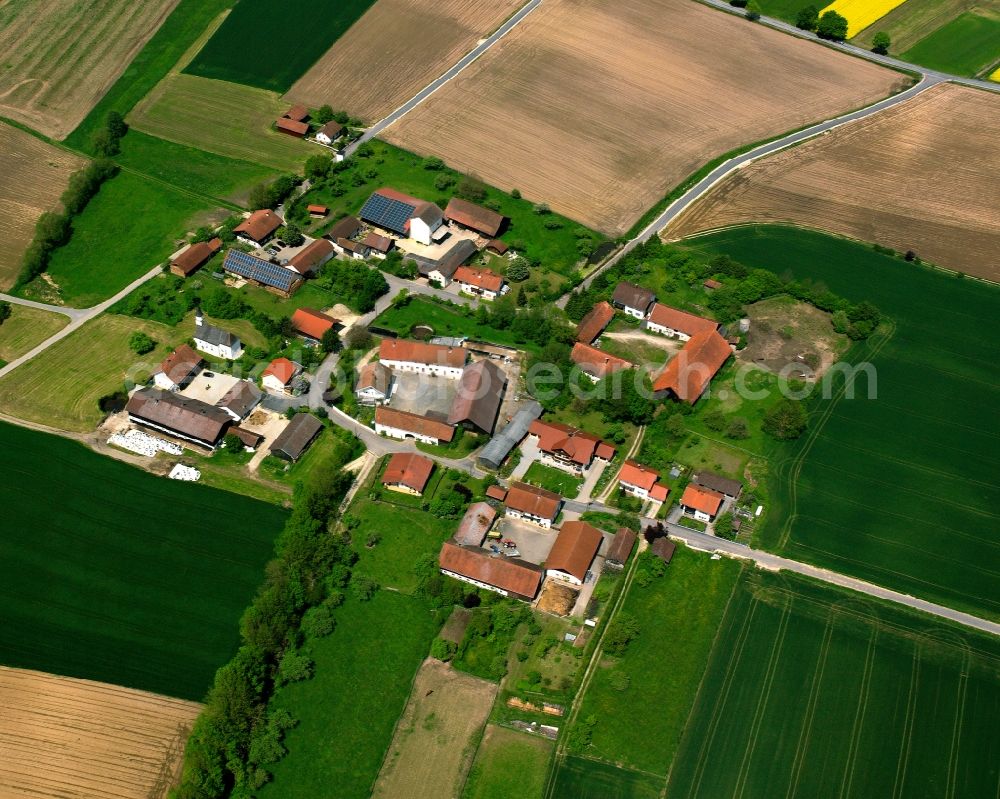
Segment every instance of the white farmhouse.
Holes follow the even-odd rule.
[[[706,331],[717,331],[719,323],[709,319],[685,312],[659,303],[655,303],[649,315],[646,326],[649,331],[687,342],[695,334]]]
[[[374,427],[377,434],[403,440],[410,439],[433,445],[450,442],[454,436],[455,429],[446,423],[416,414],[381,405],[376,407]]]
[[[380,346],[379,361],[393,370],[457,379],[461,379],[468,353],[465,349],[409,340],[395,339],[383,339]]]
[[[205,322],[200,310],[196,313],[195,322],[194,342],[196,349],[215,357],[230,360],[238,359],[242,354],[242,345],[240,339],[235,335]]]

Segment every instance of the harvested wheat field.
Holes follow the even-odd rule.
[[[57,676],[40,672],[0,667],[0,797],[7,799],[155,799],[165,796],[180,766],[184,743],[201,705],[195,703],[103,683]]]
[[[78,156],[68,153],[12,126],[0,123],[0,216],[3,220],[4,245],[0,250],[0,290],[6,290],[13,284],[20,269],[23,255],[33,237],[36,222],[43,211],[60,209],[59,197],[65,190],[70,173],[83,167],[86,161]]]
[[[328,103],[370,122],[380,120],[449,68],[475,46],[477,42],[497,28],[522,5],[521,0],[443,0],[433,3],[423,0],[378,0],[287,93],[288,100],[317,106]]]
[[[710,229],[750,222],[785,222],[817,228],[902,251],[912,250],[925,261],[976,276],[1000,282],[1000,155],[994,135],[1000,128],[1000,95],[943,83],[907,102],[746,167],[714,188],[667,230],[669,238],[679,238]]]
[[[0,72],[0,115],[14,119],[57,139],[65,138],[80,122],[117,79],[174,8],[179,0],[145,0],[141,2],[126,0],[41,0],[26,2],[0,2],[0,51],[3,55],[3,68]]]
[[[414,682],[409,701],[400,720],[374,789],[373,797],[388,799],[399,797],[457,797],[476,753],[471,744],[485,723],[498,688],[496,684],[454,670],[448,665],[429,657],[421,667]]]
[[[900,85],[901,75],[686,0],[637,0],[628,4],[610,0],[547,0],[490,51],[386,132],[387,140],[419,153],[441,156],[451,166],[506,190],[519,189],[527,198],[548,203],[556,211],[609,235],[622,234],[653,204],[704,163],[725,152],[875,101]]]

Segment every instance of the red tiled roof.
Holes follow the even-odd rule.
[[[562,499],[557,493],[523,483],[515,482],[508,489],[505,501],[507,507],[516,511],[524,512],[540,518],[555,519]]]
[[[704,287],[710,289],[716,289],[721,288],[723,284],[716,280],[712,279],[708,279],[704,281]]]
[[[387,394],[391,385],[392,377],[392,371],[386,366],[377,361],[371,361],[360,369],[358,383],[356,389],[361,390],[371,388],[376,390],[383,394]]]
[[[278,130],[292,133],[299,136],[303,136],[309,132],[309,125],[304,122],[283,117],[276,120],[275,124]]]
[[[222,240],[216,237],[206,242],[198,242],[191,245],[179,254],[171,263],[171,268],[181,272],[186,278],[222,248]]]
[[[339,320],[333,318],[322,312],[309,308],[300,308],[295,311],[291,318],[291,322],[296,331],[308,337],[319,341],[327,331],[339,324]]]
[[[619,481],[634,485],[647,491],[650,491],[659,479],[659,474],[654,471],[649,469],[633,460],[626,460],[621,469],[619,476]]]
[[[390,427],[413,433],[432,437],[449,443],[454,435],[454,428],[442,422],[434,420],[424,416],[383,406],[378,406],[375,413],[375,422]]]
[[[506,243],[498,239],[492,239],[486,244],[486,249],[491,250],[500,255],[504,255],[508,251],[509,247]]]
[[[613,562],[624,564],[631,553],[638,536],[636,532],[628,528],[623,527],[618,529],[606,553],[606,561]]]
[[[289,260],[287,266],[304,276],[310,274],[320,265],[331,257],[334,252],[334,245],[324,237],[313,241]]]
[[[424,364],[445,366],[459,368],[464,365],[468,354],[464,349],[404,339],[383,339],[380,345],[379,360],[391,360]]]
[[[602,301],[594,306],[581,320],[577,327],[576,336],[577,341],[590,345],[603,331],[614,317],[614,309],[608,302]]]
[[[616,449],[613,446],[603,441],[599,442],[595,452],[595,456],[604,460],[609,460],[614,457]]]
[[[503,486],[497,485],[491,485],[486,490],[486,496],[500,501],[504,501],[507,495],[507,491]]]
[[[458,282],[468,284],[487,291],[499,292],[503,285],[504,281],[503,277],[489,269],[483,268],[474,268],[467,266],[459,266],[453,275],[453,279]]]
[[[543,575],[541,569],[519,560],[503,557],[491,557],[483,550],[476,548],[466,548],[445,541],[439,555],[439,564],[442,569],[501,589],[517,595],[532,598],[537,594]]]
[[[539,438],[538,447],[545,453],[561,453],[574,462],[585,466],[589,465],[595,455],[607,459],[614,456],[614,449],[595,436],[570,426],[555,422],[536,420],[529,425],[528,433]]]
[[[667,365],[653,383],[654,392],[670,391],[680,400],[694,404],[703,393],[712,379],[732,353],[730,346],[714,329],[693,335],[678,354]]]
[[[703,332],[717,330],[719,323],[715,321],[668,306],[656,302],[649,316],[649,322],[679,331],[689,336]]]
[[[602,532],[583,521],[571,521],[563,524],[556,539],[545,561],[545,569],[562,571],[572,575],[582,582],[589,567],[597,553],[603,540]]]
[[[240,224],[234,228],[234,233],[244,233],[254,241],[261,242],[276,231],[284,222],[272,209],[262,209],[254,212]]]
[[[182,384],[192,373],[197,371],[202,363],[202,359],[188,344],[182,344],[173,351],[161,364],[160,369],[172,382],[178,385]]]
[[[650,496],[654,501],[663,502],[666,500],[670,492],[670,488],[663,484],[659,483],[654,485],[650,491]]]
[[[479,547],[493,523],[497,514],[495,509],[486,502],[478,502],[470,505],[460,522],[453,537],[455,543]]]
[[[308,204],[307,207],[307,212],[311,214],[317,214],[325,216],[329,211],[328,207],[324,205],[314,204]]]
[[[603,378],[620,370],[633,368],[634,364],[624,359],[609,354],[579,341],[574,344],[571,353],[571,360],[584,371],[598,378]]]
[[[393,485],[400,484],[420,493],[422,493],[427,484],[434,467],[434,461],[429,458],[413,453],[405,452],[393,454],[386,467],[381,480],[384,485]]]
[[[372,231],[367,234],[362,243],[372,249],[382,253],[387,253],[391,248],[394,240],[390,237],[378,234]]]
[[[295,104],[282,116],[284,118],[301,122],[309,117],[309,113],[307,107],[301,104]]]
[[[283,357],[279,357],[271,361],[262,374],[262,377],[267,376],[274,376],[284,385],[288,385],[297,372],[297,365],[289,359]]]
[[[717,513],[724,499],[723,495],[717,492],[713,491],[689,484],[686,488],[679,503],[686,507],[701,511],[713,516]]]
[[[490,237],[495,237],[503,223],[504,219],[503,215],[481,206],[458,198],[451,198],[444,212],[445,218]]]

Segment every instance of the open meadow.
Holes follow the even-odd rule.
[[[137,104],[128,117],[129,123],[139,130],[162,139],[231,158],[286,171],[299,171],[305,158],[323,151],[316,146],[272,129],[273,122],[287,111],[289,104],[272,91],[187,74],[171,73],[156,85],[145,98]]]
[[[0,443],[4,452],[18,454],[3,460],[0,497],[5,511],[0,521],[4,555],[0,562],[0,601],[5,611],[0,631],[0,663],[147,690],[189,700],[202,699],[217,668],[230,658],[238,645],[238,619],[262,579],[264,566],[286,515],[280,508],[217,490],[156,477],[66,439],[1,424]]]
[[[40,343],[66,326],[70,320],[66,316],[11,303],[11,316],[0,325],[0,361],[9,362],[26,353]]]
[[[667,230],[669,238],[681,238],[702,231],[749,222],[790,222],[888,246],[900,252],[912,250],[921,258],[944,267],[995,281],[1000,280],[1000,213],[1000,151],[995,147],[993,132],[1000,127],[1000,96],[955,85],[939,85],[895,107],[749,165],[715,186]]]
[[[995,638],[978,635],[939,620],[796,577],[751,571],[740,581],[714,647],[667,786],[667,796],[685,799],[743,796],[766,797],[994,797],[1000,787],[1000,741],[995,732],[1000,709],[1000,646]]]
[[[771,505],[758,542],[765,548],[991,619],[1000,619],[1000,488],[993,477],[1000,469],[1000,432],[989,422],[1000,414],[1000,368],[983,340],[983,328],[1000,315],[1000,288],[903,261],[850,241],[800,229],[765,226],[736,228],[687,241],[707,253],[726,253],[743,264],[825,284],[831,291],[855,302],[871,300],[890,321],[885,331],[846,353],[848,364],[870,363],[874,367],[877,398],[869,399],[864,373],[858,378],[854,399],[839,396],[842,378],[832,383],[831,399],[812,403],[808,434],[772,457]]]
[[[287,732],[284,743],[289,753],[272,767],[274,779],[255,794],[262,799],[312,799],[329,795],[333,785],[338,799],[368,799],[394,734],[396,722],[406,705],[412,681],[441,625],[422,600],[395,592],[380,590],[367,603],[351,599],[336,611],[337,625],[333,633],[312,643],[306,654],[315,662],[315,675],[311,680],[286,686],[279,691],[271,706],[288,710],[299,723]]]
[[[139,383],[157,370],[159,364],[174,347],[186,340],[190,332],[155,322],[111,314],[102,314],[0,379],[0,412],[22,419],[73,432],[90,432],[103,417],[97,403],[101,397],[123,389],[126,379]],[[128,346],[129,337],[133,331],[144,331],[158,343],[157,349],[144,356],[137,356]]]
[[[287,0],[277,3],[266,0],[241,0],[185,70],[190,74],[283,92],[321,57],[324,52],[370,7],[375,0],[342,0],[336,4],[319,6],[310,0]]]
[[[901,85],[901,75],[686,0],[644,0],[627,4],[604,0],[583,4],[569,0],[548,0],[474,64],[388,130],[383,137],[419,153],[441,156],[452,166],[505,190],[519,189],[526,197],[607,234],[621,235],[674,186],[711,159],[728,151],[876,101]]]
[[[462,795],[463,799],[507,799],[515,795],[523,799],[542,799],[548,763],[555,745],[546,738],[491,724],[487,726]]]
[[[33,671],[0,667],[0,704],[3,708],[0,731],[0,796],[40,799],[62,799],[85,796],[89,799],[163,799],[179,766],[184,743],[200,707],[197,703],[98,682],[64,677]]]
[[[329,104],[371,123],[384,117],[449,68],[521,6],[521,0],[450,0],[429,4],[423,0],[378,0],[290,89],[287,99],[314,107]]]
[[[976,76],[1000,61],[1000,3],[992,14],[966,12],[956,17],[930,34],[902,53],[901,57],[905,60],[935,69],[959,75]]]
[[[429,657],[417,673],[407,706],[397,725],[394,737],[372,794],[373,799],[426,796],[455,797],[459,796],[475,752],[475,747],[498,690],[497,684],[454,670],[451,666]]]
[[[0,51],[3,55],[3,69],[0,73],[0,115],[16,120],[56,139],[65,138],[77,125],[125,70],[133,58],[162,24],[178,0],[148,0],[139,4],[122,0],[41,0],[37,2],[8,2],[0,5]]]
[[[66,188],[70,174],[84,167],[87,163],[84,159],[49,144],[11,125],[0,123],[0,197],[0,216],[4,221],[4,245],[0,250],[0,290],[5,291],[13,285],[21,268],[23,256],[34,235],[36,222],[43,211],[61,211],[60,196]]]

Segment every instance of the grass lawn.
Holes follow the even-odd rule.
[[[604,655],[583,699],[578,719],[597,718],[590,746],[578,754],[651,773],[666,776],[694,700],[712,644],[742,567],[737,562],[726,559],[714,562],[707,555],[679,546],[664,576],[644,587],[634,580],[621,612],[638,618],[641,630],[621,659]],[[630,679],[627,690],[614,690],[612,676],[620,671]]]
[[[801,440],[781,448],[771,460],[771,506],[760,532],[760,543],[784,554],[980,615],[1000,619],[1000,594],[995,590],[1000,569],[1000,486],[987,477],[1000,469],[997,431],[983,421],[1000,415],[1000,375],[995,358],[982,347],[982,324],[1000,313],[1000,288],[905,262],[850,241],[794,228],[766,226],[735,229],[691,240],[691,244],[710,252],[725,252],[745,264],[826,283],[832,291],[854,301],[871,300],[893,321],[892,333],[848,352],[848,363],[871,362],[877,373],[877,399],[869,399],[863,378],[853,399],[817,400],[812,406],[809,432]],[[934,314],[926,313],[932,299]]]
[[[436,556],[443,542],[453,535],[459,521],[452,519],[442,519],[422,510],[377,502],[362,496],[350,508],[349,513],[360,520],[360,525],[351,532],[353,546],[360,556],[356,571],[373,579],[381,585],[406,593],[412,593],[418,588],[414,567],[423,556]],[[366,542],[372,534],[377,534],[381,540],[373,547],[367,547]]]
[[[557,493],[564,497],[574,498],[580,490],[583,480],[559,469],[537,462],[533,462],[525,474],[523,481]]]
[[[513,795],[523,799],[542,799],[546,778],[548,763],[552,755],[554,744],[546,739],[495,725],[488,725],[462,795],[463,799],[510,799]]]
[[[225,157],[149,135],[133,129],[122,141],[122,152],[114,159],[122,166],[166,182],[185,190],[213,196],[243,206],[250,189],[254,184],[272,180],[278,176],[277,170],[246,161]]]
[[[375,0],[343,0],[335,5],[318,10],[310,0],[290,0],[277,4],[264,0],[242,0],[186,69],[191,74],[284,92],[316,62],[372,4]]]
[[[97,402],[102,396],[122,389],[127,378],[141,382],[157,369],[159,364],[173,348],[187,338],[188,332],[160,324],[112,314],[102,314],[0,380],[0,410],[15,417],[75,432],[91,431],[102,418]],[[144,331],[160,344],[154,351],[144,356],[138,356],[128,347],[128,338],[133,331]]]
[[[373,190],[383,186],[389,186],[419,198],[435,202],[444,209],[464,175],[451,169],[430,170],[423,168],[424,158],[379,140],[371,140],[372,155],[367,158],[355,158],[353,167],[338,176],[339,196],[334,193],[330,185],[310,191],[306,196],[309,201],[326,205],[331,209],[330,222],[347,213],[356,214]],[[540,215],[535,213],[533,203],[523,199],[516,199],[496,188],[484,186],[485,198],[479,202],[497,202],[500,212],[510,220],[499,237],[530,259],[539,261],[542,267],[531,272],[548,271],[567,277],[574,273],[581,258],[577,245],[578,235],[597,243],[605,240],[603,236],[557,214]],[[437,189],[434,184],[443,178],[452,180],[452,185],[445,189]],[[562,226],[551,230],[545,227],[546,222]],[[361,185],[353,185],[356,179]]]
[[[920,40],[900,56],[904,60],[949,73],[965,76],[972,76],[994,63],[1000,56],[1000,16],[986,16],[969,11],[958,16]]]
[[[301,171],[304,160],[309,156],[322,152],[321,148],[272,129],[273,122],[287,110],[289,104],[272,91],[185,74],[173,73],[163,79],[131,113],[127,119],[135,129],[166,140],[231,158],[286,171]]]
[[[515,645],[510,648],[508,659],[508,675],[504,684],[505,689],[536,704],[544,700],[568,706],[571,701],[576,676],[583,662],[584,650],[563,639],[566,632],[579,633],[579,623],[537,612],[534,618],[542,631],[533,637],[526,626],[522,625],[515,637]],[[529,676],[533,671],[541,675],[541,684],[533,684]],[[522,662],[517,656],[518,651],[524,651],[528,657]]]
[[[48,276],[58,287],[59,298],[67,305],[74,307],[90,307],[111,296],[167,258],[178,246],[176,242],[185,232],[193,228],[196,216],[206,221],[212,208],[211,203],[132,173],[124,171],[105,183],[80,215],[74,219],[72,236],[66,245],[54,251],[47,272]],[[24,295],[50,300],[50,284],[39,277],[25,288]]]
[[[133,687],[193,700],[202,700],[216,669],[230,658],[238,645],[238,620],[258,585],[286,514],[275,507],[201,486],[159,478],[60,438],[0,423],[0,441],[5,452],[0,492],[5,511],[0,520],[4,554],[0,561],[0,600],[5,612],[0,631],[0,663]]]
[[[200,470],[202,476],[200,482],[212,487],[241,494],[273,504],[285,506],[291,503],[292,495],[290,487],[260,476],[251,476],[240,466],[231,461],[214,458],[191,458],[191,464]]]
[[[43,341],[56,333],[69,323],[68,317],[11,303],[11,316],[0,325],[0,360],[9,362],[24,354]]]
[[[235,0],[181,0],[153,36],[131,62],[121,76],[81,123],[65,141],[70,147],[87,150],[93,133],[102,127],[109,111],[114,110],[125,116],[175,64],[184,52],[193,44],[216,17],[234,4]]]
[[[341,799],[367,799],[393,736],[395,724],[406,703],[414,676],[441,624],[422,601],[399,593],[382,590],[366,603],[350,599],[336,612],[337,626],[332,634],[313,643],[309,655],[315,663],[315,676],[309,681],[292,684],[280,690],[271,706],[288,710],[299,723],[284,737],[288,755],[270,768],[275,778],[255,794],[262,799],[309,799],[333,795]]]
[[[1000,641],[921,614],[793,576],[748,570],[740,580],[704,672],[704,680],[674,762],[667,791],[669,797],[780,796],[990,796],[999,784],[996,763],[1000,762],[1000,739],[995,733],[1000,706],[1000,681],[996,678]]]
[[[579,757],[569,756],[559,763],[554,786],[548,794],[546,799],[660,799],[663,787],[662,778]]]
[[[437,455],[451,459],[462,459],[486,443],[490,439],[482,434],[477,434],[467,430],[458,429],[451,442],[436,445],[423,442],[416,442],[417,448],[432,455]]]

